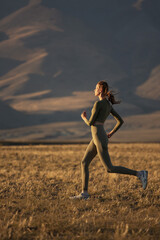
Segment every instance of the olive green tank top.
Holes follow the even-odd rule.
[[[89,126],[94,125],[95,122],[99,122],[104,123],[107,118],[109,115],[110,114],[116,119],[117,123],[113,130],[111,131],[117,131],[122,124],[123,122],[122,118],[119,115],[113,108],[109,101],[105,98],[105,99],[98,101],[95,102],[93,107],[92,110],[91,115],[89,120],[85,119],[84,118],[85,123]]]

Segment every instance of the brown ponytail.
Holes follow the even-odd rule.
[[[98,85],[102,87],[103,94],[108,97],[108,100],[113,104],[119,104],[120,102],[121,101],[116,101],[114,95],[113,96],[113,91],[108,91],[109,88],[107,82],[103,81],[99,81],[98,84]]]

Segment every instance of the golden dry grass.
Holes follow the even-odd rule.
[[[107,174],[97,156],[90,166],[90,174],[89,191],[92,197],[88,200],[69,200],[69,196],[80,193],[81,189],[80,161],[85,151],[86,145],[54,145],[46,146],[42,145],[36,146],[0,146],[0,159],[0,239],[40,239],[44,240],[53,239],[59,240],[66,239],[74,240],[81,239],[89,240],[118,239],[143,239],[147,240],[152,239],[158,240],[160,235],[160,200],[159,175],[160,164],[159,160],[160,150],[160,144],[110,144],[109,147],[112,162],[117,165],[123,165],[135,169],[149,169],[149,183],[146,191],[142,190],[140,183],[136,178],[122,175],[111,174]]]

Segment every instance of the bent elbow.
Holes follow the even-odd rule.
[[[122,126],[124,122],[123,119],[119,119],[118,123],[119,121],[119,126],[121,127]]]
[[[121,118],[120,125],[121,126],[122,126],[124,122],[123,118],[122,120]]]
[[[121,119],[121,125],[125,122],[123,121],[125,120]]]

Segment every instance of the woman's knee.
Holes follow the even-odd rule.
[[[84,168],[88,168],[88,164],[85,158],[83,159],[82,159],[81,163],[81,167]]]
[[[108,173],[114,173],[115,172],[115,168],[112,164],[112,166],[109,166],[107,170]]]

